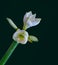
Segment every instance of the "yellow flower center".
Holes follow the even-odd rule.
[[[24,40],[24,35],[23,34],[19,34],[18,37],[20,40]]]

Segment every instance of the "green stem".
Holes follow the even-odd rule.
[[[14,41],[10,46],[6,53],[5,54],[2,58],[0,62],[0,65],[5,65],[5,64],[12,54],[15,49],[18,45],[18,43]]]
[[[27,25],[24,25],[23,28],[23,30],[26,30],[27,29]]]

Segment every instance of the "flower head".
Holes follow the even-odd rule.
[[[28,41],[32,43],[34,40],[35,42],[38,41],[38,38],[32,35],[29,35],[27,31],[25,31],[26,29],[31,27],[34,26],[38,25],[40,23],[41,19],[42,18],[35,18],[36,16],[36,14],[32,14],[31,10],[30,12],[27,12],[24,16],[23,20],[24,24],[23,26],[23,30],[20,30],[14,23],[10,18],[7,18],[7,19],[9,23],[13,28],[17,30],[13,35],[13,37],[12,37],[14,41],[18,42],[16,43],[26,44],[27,42]]]
[[[26,30],[21,30],[19,29],[13,34],[13,38],[16,42],[17,40],[17,43],[26,44],[28,40],[28,32],[24,31]]]
[[[24,16],[23,20],[24,24],[24,27],[22,27],[26,29],[31,27],[34,26],[35,26],[39,24],[41,20],[41,18],[35,18],[36,16],[36,14],[32,14],[31,10],[30,12],[27,12]]]

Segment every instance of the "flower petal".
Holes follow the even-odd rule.
[[[18,29],[13,35],[13,41],[14,39],[17,43],[26,44],[28,40],[28,32],[27,32],[24,30],[22,30]]]
[[[32,22],[32,26],[35,26],[39,24],[41,20],[41,18],[36,18],[35,21]]]
[[[32,15],[32,14],[31,10],[30,12],[27,12],[24,16],[23,21],[26,22],[28,18]]]
[[[27,24],[27,28],[38,25],[40,22],[41,21],[41,18],[34,18],[36,15],[33,15],[26,23]],[[32,19],[33,18],[33,19]]]
[[[13,34],[13,38],[16,42],[18,34],[20,33],[20,29],[19,29]]]
[[[34,19],[35,21],[36,14],[32,15],[29,17],[29,20],[33,21]]]

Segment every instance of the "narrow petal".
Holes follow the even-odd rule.
[[[39,24],[41,20],[41,18],[37,18],[34,20],[38,22],[38,24]]]
[[[23,22],[26,22],[28,18],[32,15],[32,14],[31,10],[30,12],[28,12],[24,15]]]
[[[26,23],[27,24],[27,28],[34,26],[33,25],[34,19],[35,21],[36,14],[35,14],[31,16],[30,17]]]
[[[31,11],[26,13],[26,17],[28,17],[32,15],[32,12]]]
[[[41,18],[36,18],[35,21],[32,22],[32,26],[35,26],[39,24],[41,20]]]
[[[19,29],[14,33],[12,38],[16,41],[17,39],[17,37],[21,30]]]
[[[34,21],[36,16],[36,14],[32,15],[29,17],[29,20]]]

